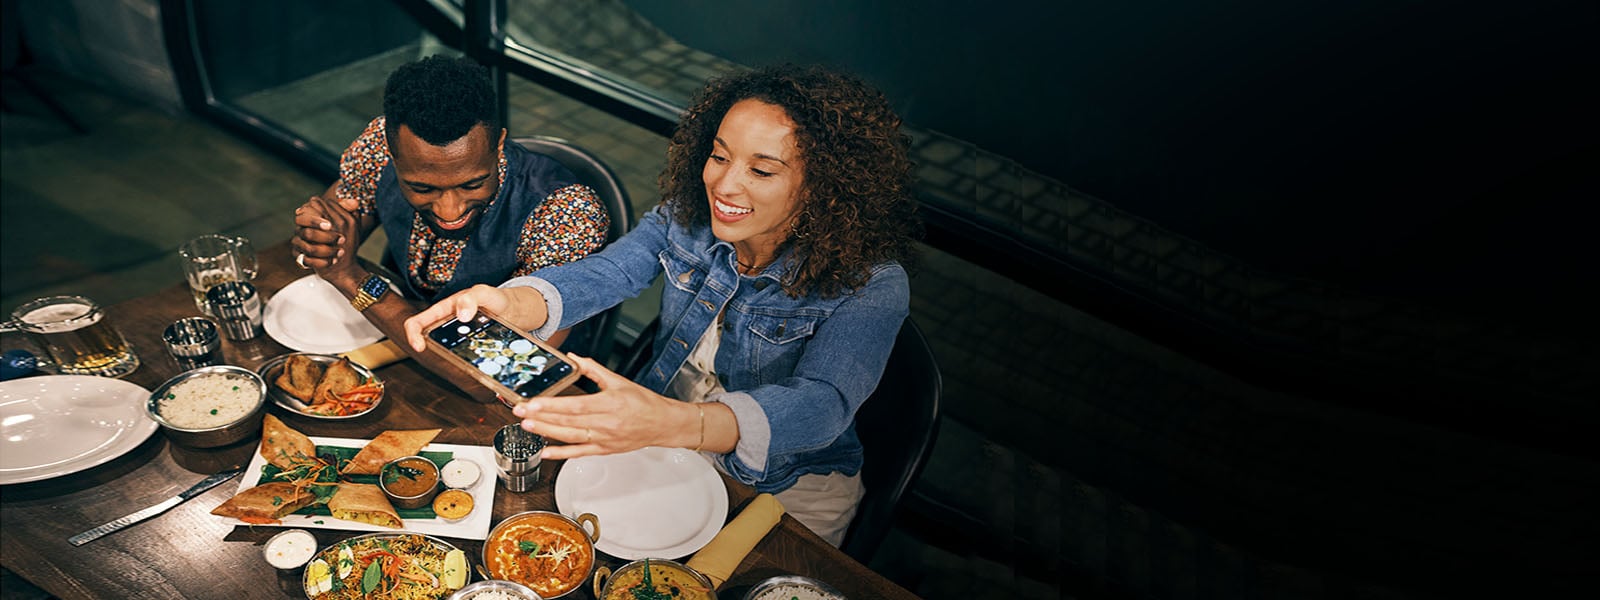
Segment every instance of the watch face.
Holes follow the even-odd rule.
[[[363,284],[361,289],[373,297],[377,297],[384,293],[389,287],[387,281],[376,275],[370,275]]]

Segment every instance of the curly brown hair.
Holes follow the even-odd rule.
[[[900,131],[901,121],[881,92],[854,77],[818,67],[780,65],[715,78],[701,91],[677,126],[670,142],[667,164],[659,179],[664,202],[677,222],[686,227],[710,223],[709,204],[701,174],[724,116],[739,101],[753,98],[782,108],[797,125],[795,137],[804,168],[795,233],[779,246],[779,254],[792,247],[784,289],[792,297],[813,294],[827,298],[846,293],[865,285],[874,266],[893,259],[909,269],[915,259],[915,242],[923,232],[911,186],[910,139]]]

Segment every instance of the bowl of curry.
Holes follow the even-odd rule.
[[[614,572],[602,566],[595,575],[593,582],[594,593],[597,600],[634,600],[638,598],[664,598],[670,600],[716,600],[715,587],[707,576],[690,567],[672,560],[647,558],[633,561],[621,566]]]
[[[495,526],[490,532],[483,546],[483,563],[492,578],[520,583],[532,589],[545,599],[561,598],[583,586],[596,566],[594,542],[600,537],[599,521],[593,514],[583,513],[576,520],[559,513],[547,511],[527,511],[510,516]]]
[[[428,458],[414,455],[397,458],[385,464],[380,470],[379,487],[396,508],[414,509],[429,505],[440,488],[440,468]]]

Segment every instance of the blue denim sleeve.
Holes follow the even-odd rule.
[[[576,261],[546,268],[505,282],[500,287],[532,287],[544,294],[549,310],[549,321],[533,333],[544,339],[558,330],[568,328],[641,293],[661,271],[659,253],[665,248],[670,216],[659,206],[644,215],[638,226],[600,251]]]
[[[878,385],[902,322],[909,313],[909,284],[906,272],[897,264],[882,265],[866,286],[837,307],[816,329],[791,377],[752,389],[715,395],[711,399],[728,404],[740,418],[740,439],[733,452],[717,457],[726,472],[749,485],[768,478],[770,465],[782,463],[804,470],[805,454],[821,451],[834,444],[851,424],[856,410]],[[745,422],[757,413],[765,416],[764,423]]]

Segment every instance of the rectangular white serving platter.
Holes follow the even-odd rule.
[[[425,519],[404,519],[402,528],[398,530],[359,522],[336,519],[330,516],[291,514],[282,519],[281,523],[261,526],[295,528],[314,528],[374,532],[410,532],[445,537],[475,540],[486,540],[490,528],[496,479],[493,452],[491,447],[433,443],[424,447],[422,451],[451,452],[453,459],[470,460],[478,465],[480,473],[478,481],[466,489],[474,498],[474,509],[469,515],[453,522],[441,518]],[[258,450],[242,475],[236,494],[260,484],[262,468],[267,462]],[[371,440],[312,436],[311,440],[315,445],[354,448],[363,448]],[[252,526],[242,521],[223,517],[237,525]]]

